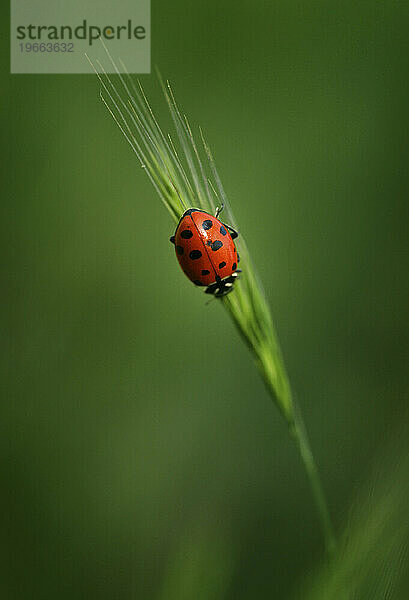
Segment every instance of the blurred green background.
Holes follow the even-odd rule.
[[[205,307],[205,298],[181,273],[168,240],[174,226],[98,97],[99,87],[95,76],[9,76],[8,39],[2,41],[3,290],[1,308],[3,349],[1,463],[3,562],[0,591],[3,598],[228,599],[289,598],[295,587],[322,559],[322,539],[309,488],[296,451],[244,347],[217,301]],[[177,98],[193,123],[204,128],[237,218],[261,274],[271,305],[294,389],[305,418],[337,528],[342,529],[350,505],[407,404],[407,245],[408,159],[407,2],[284,2],[152,0],[152,62],[172,81]],[[165,129],[172,128],[155,76],[141,78]],[[8,23],[8,10],[2,7],[3,23]]]

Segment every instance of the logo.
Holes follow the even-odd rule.
[[[96,0],[85,3],[75,0],[65,3],[55,3],[55,0],[11,0],[11,73],[88,73],[92,72],[85,55],[86,53],[98,70],[99,60],[103,65],[107,73],[115,72],[104,50],[104,44],[119,60],[119,70],[124,63],[129,73],[150,73],[150,0],[118,0],[110,6],[102,5]]]

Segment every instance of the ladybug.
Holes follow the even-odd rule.
[[[233,290],[234,283],[240,271],[236,269],[240,260],[233,240],[238,237],[238,232],[230,226],[223,223],[217,218],[223,209],[223,205],[217,209],[214,216],[200,209],[192,208],[185,211],[178,224],[174,235],[169,240],[174,244],[177,258],[182,269],[189,279],[197,286],[206,286],[205,293],[220,297],[224,296]]]

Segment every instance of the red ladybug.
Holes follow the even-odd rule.
[[[176,253],[180,266],[189,279],[197,286],[207,286],[205,292],[220,298],[233,290],[233,286],[239,272],[237,268],[239,257],[233,240],[238,237],[238,233],[231,227],[218,220],[218,216],[224,206],[216,210],[216,217],[200,209],[190,208],[184,213],[179,222],[174,235],[169,239],[175,246]]]

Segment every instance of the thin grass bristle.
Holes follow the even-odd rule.
[[[217,204],[224,204],[224,219],[239,230],[216,167],[212,153],[200,127],[199,134],[200,145],[198,145],[188,119],[179,109],[170,83],[158,76],[169,109],[176,133],[178,143],[161,129],[140,82],[135,82],[123,65],[121,75],[108,49],[103,45],[116,74],[111,78],[98,61],[98,69],[90,62],[100,82],[101,88],[101,98],[137,157],[162,201],[176,224],[187,208],[194,207],[214,214]],[[291,434],[296,441],[309,478],[321,519],[328,551],[334,545],[332,531],[326,502],[302,423],[295,409],[290,386],[267,300],[241,231],[237,245],[241,260],[240,265],[242,272],[233,292],[220,300],[252,354],[269,392],[287,423]]]

